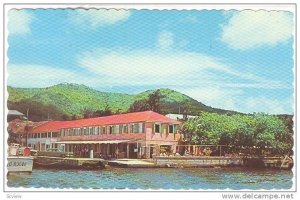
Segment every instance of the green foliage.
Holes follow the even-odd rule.
[[[221,115],[214,113],[203,112],[200,116],[189,120],[183,124],[182,130],[188,139],[190,143],[195,144],[231,145],[239,148],[256,146],[262,149],[266,147],[273,148],[275,152],[282,154],[290,153],[292,148],[293,140],[293,136],[289,131],[287,125],[280,119],[277,116],[260,113],[252,115],[242,115],[238,114],[234,115]]]
[[[151,110],[158,113],[161,113],[161,100],[164,96],[161,94],[159,89],[153,92],[154,93],[149,93],[147,98],[145,99],[139,99],[135,101],[134,102],[130,107],[129,110],[129,112],[137,112],[142,111]]]
[[[130,106],[129,111],[130,112],[134,112],[145,111],[150,110],[150,107],[147,100],[145,99],[142,99],[134,101],[132,105]]]
[[[109,93],[101,92],[92,89],[83,85],[71,84],[61,84],[45,88],[40,88],[28,89],[8,87],[9,96],[8,101],[8,105],[9,109],[27,110],[27,103],[21,103],[21,105],[15,106],[21,102],[26,102],[30,104],[30,102],[38,102],[39,110],[46,110],[46,113],[38,113],[38,117],[52,111],[45,108],[51,107],[55,108],[56,111],[62,114],[59,116],[55,115],[54,119],[59,120],[63,119],[82,118],[87,110],[92,112],[101,111],[105,111],[108,107],[112,113],[121,112],[127,112],[129,106],[133,103],[135,96],[126,94],[114,93]]]
[[[154,93],[149,94],[148,99],[148,103],[150,110],[154,111],[155,112],[161,113],[161,107],[160,109],[161,101],[161,100],[164,96],[161,94],[159,89],[153,92]]]
[[[162,114],[173,113],[179,113],[179,107],[183,110],[187,110],[189,114],[195,115],[202,111],[221,113],[235,113],[237,112],[211,108],[183,94],[170,89],[150,90],[134,95],[105,92],[100,92],[83,85],[73,84],[68,84],[64,83],[45,88],[34,88],[30,89],[26,88],[20,88],[8,87],[9,98],[8,99],[8,105],[9,109],[16,109],[22,111],[27,110],[28,106],[27,103],[31,105],[33,101],[37,103],[40,113],[37,109],[30,117],[38,121],[43,119],[51,113],[51,119],[58,120],[67,120],[91,116],[95,116],[97,110],[99,115],[104,115],[99,112],[104,112],[108,107],[111,113],[120,113],[136,111],[151,110],[151,106],[144,103],[149,100],[149,96],[160,96],[159,102],[152,102],[154,107],[158,106],[159,110]],[[54,114],[51,110],[55,110],[58,114]]]

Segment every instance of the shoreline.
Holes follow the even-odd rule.
[[[282,170],[291,170],[293,167],[293,160],[291,159],[286,160],[281,157],[236,157],[232,158],[228,157],[209,156],[202,157],[196,156],[174,157],[164,157],[162,156],[151,159],[123,159],[107,160],[96,158],[66,158],[56,157],[38,156],[34,158],[34,168],[49,168],[61,170],[66,169],[102,169],[111,167],[128,168],[221,168],[234,167],[257,168],[266,168]]]

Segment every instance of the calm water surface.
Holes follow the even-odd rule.
[[[290,189],[294,183],[292,181],[293,175],[292,171],[269,170],[252,170],[241,168],[204,168],[182,169],[167,168],[137,169],[109,168],[109,169],[94,171],[64,170],[35,170],[30,174],[11,174],[7,176],[8,180],[8,187],[60,188],[111,189],[123,189],[127,188],[132,189],[227,189],[227,188],[236,190],[243,189],[249,189],[253,190],[260,189]]]

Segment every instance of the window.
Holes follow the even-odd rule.
[[[169,132],[170,133],[174,133],[174,125],[173,124],[169,124],[168,128]]]
[[[58,137],[58,132],[52,132],[52,138],[54,138]]]
[[[104,127],[106,126],[102,127],[102,134],[106,134],[106,127]]]
[[[133,126],[133,131],[134,133],[138,133],[139,131],[139,124],[135,123]]]
[[[95,135],[95,127],[92,127],[91,131],[92,129],[91,135]]]
[[[126,124],[122,126],[122,130],[123,128],[122,132],[124,133],[128,133],[128,125]]]
[[[99,127],[95,127],[95,133],[93,134],[98,135],[99,133]]]
[[[110,134],[116,134],[120,132],[120,128],[119,125],[113,125],[111,126],[110,127]]]
[[[145,129],[144,123],[139,123],[138,126],[138,132],[140,133],[144,133],[144,127]]]
[[[71,137],[73,134],[73,129],[74,128],[70,129],[69,134]]]
[[[89,127],[88,130],[88,135],[91,135],[92,133],[92,127]]]
[[[51,132],[48,132],[47,135],[48,138],[51,138]]]
[[[61,129],[60,132],[60,134],[62,137],[65,136],[65,129]]]
[[[161,133],[161,124],[155,124],[155,133]]]
[[[130,133],[139,133],[140,132],[139,127],[139,123],[133,123],[135,124],[130,124]],[[127,127],[126,128],[127,130]]]
[[[80,135],[84,135],[84,130],[85,132],[84,128],[81,128]]]
[[[119,125],[119,129],[118,133],[121,134],[123,131],[123,125]]]
[[[134,124],[130,124],[130,133],[133,133],[133,130]]]
[[[84,130],[84,135],[87,135],[88,133],[88,128],[85,127]]]
[[[115,127],[114,130],[114,132],[115,134],[120,132],[120,126],[118,125],[113,126]]]

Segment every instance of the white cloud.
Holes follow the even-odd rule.
[[[144,52],[144,56],[137,58],[142,55],[137,53],[130,58],[126,55],[119,54],[115,52],[98,59],[93,60],[94,56],[83,58],[82,63],[87,65],[86,68],[94,73],[94,75],[84,75],[82,69],[72,69],[54,68],[50,66],[36,65],[24,65],[8,64],[8,85],[18,87],[46,87],[64,82],[83,84],[95,88],[100,88],[105,91],[109,88],[116,86],[139,87],[139,86],[153,88],[153,86],[162,87],[167,87],[179,91],[209,106],[225,109],[251,113],[254,112],[264,112],[274,114],[293,113],[293,101],[292,97],[285,99],[273,99],[263,96],[248,98],[244,98],[244,91],[240,88],[228,88],[218,76],[207,75],[206,71],[211,69],[209,66],[218,65],[212,58],[203,56],[196,61],[196,55],[189,56],[182,54],[177,54],[172,57],[155,55],[145,58],[146,54],[149,56],[149,52]],[[121,62],[123,65],[116,64]]]
[[[78,65],[98,75],[103,79],[103,83],[107,83],[115,85],[155,85],[159,84],[168,86],[173,85],[189,86],[190,87],[204,85],[202,86],[212,85],[234,89],[247,88],[266,88],[270,89],[281,88],[287,88],[280,81],[272,80],[268,80],[253,74],[245,74],[234,70],[231,66],[224,64],[217,58],[198,53],[179,51],[149,50],[139,50],[115,49],[114,51],[107,49],[100,49],[91,51],[78,55]],[[239,80],[245,80],[242,82],[227,82],[236,76]]]
[[[58,68],[54,68],[49,66],[37,65],[24,65],[8,64],[8,85],[19,87],[47,87],[47,86],[56,84],[64,82],[74,82],[74,80],[78,80],[79,76],[75,73],[69,70]]]
[[[90,28],[97,28],[106,25],[111,25],[121,21],[126,21],[130,16],[130,11],[125,10],[105,9],[77,9],[69,12],[69,20],[73,23],[79,25],[88,25],[92,27]]]
[[[197,53],[169,51],[152,51],[148,50],[140,51],[130,51],[122,49],[111,51],[104,49],[99,49],[94,51],[85,53],[78,56],[78,62],[80,66],[103,77],[104,83],[108,81],[112,84],[119,85],[154,85],[158,84],[173,85],[178,85],[183,84],[189,86],[213,80],[213,76],[207,73],[208,70],[215,70],[220,71],[226,74],[226,73],[230,72],[230,68],[212,57]]]
[[[173,34],[170,32],[164,31],[160,33],[158,39],[158,47],[162,49],[170,49],[172,46],[174,42]]]
[[[273,114],[285,114],[287,113],[292,114],[294,109],[293,108],[293,97],[286,98],[281,100],[272,98],[268,98],[264,96],[260,96],[256,97],[251,97],[247,99],[244,100],[244,105],[242,109],[246,112],[263,112]]]
[[[205,104],[209,106],[230,110],[239,110],[238,106],[237,105],[239,95],[243,94],[242,93],[242,90],[238,89],[226,89],[219,86],[218,86],[213,85],[213,86],[198,87],[192,88],[188,88],[181,91],[183,93]]]
[[[221,41],[227,43],[231,48],[244,50],[257,47],[264,45],[275,45],[279,43],[288,40],[292,36],[294,24],[292,14],[288,12],[280,11],[266,11],[262,10],[258,11],[246,10],[233,14],[226,25],[222,25],[222,32]]]
[[[31,23],[34,18],[32,15],[25,10],[20,10],[12,9],[14,10],[10,10],[8,14],[8,28],[9,34],[17,34],[22,35],[31,33],[30,26]]]

